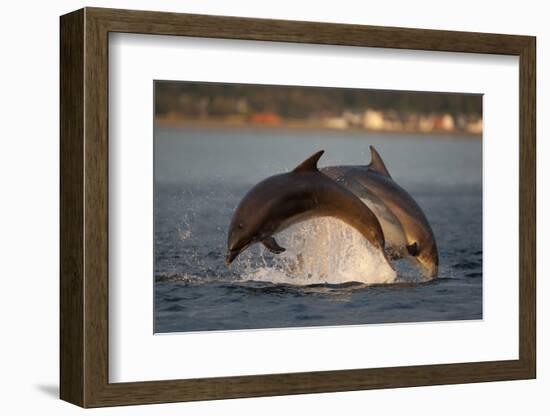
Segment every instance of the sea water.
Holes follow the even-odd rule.
[[[238,128],[157,128],[155,132],[155,244],[155,275],[155,332],[175,332],[295,327],[482,319],[482,144],[480,139],[470,137],[403,135],[321,131]],[[234,210],[241,199],[254,184],[271,175],[288,171],[321,148],[326,151],[319,163],[319,167],[343,164],[367,164],[370,159],[369,145],[374,145],[380,153],[393,179],[408,191],[423,209],[433,229],[439,249],[440,261],[438,278],[427,282],[422,273],[403,260],[388,265],[382,255],[371,247],[357,231],[335,219],[316,219],[295,225],[277,236],[277,241],[288,250],[276,256],[259,245],[252,246],[229,267],[224,264],[228,227]]]

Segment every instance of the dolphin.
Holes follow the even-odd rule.
[[[437,276],[439,259],[437,246],[433,232],[423,211],[413,198],[401,187],[392,178],[379,154],[374,147],[370,145],[371,157],[370,165],[324,167],[321,171],[341,185],[347,188],[362,200],[375,214],[380,222],[383,230],[388,251],[393,259],[404,257],[422,269],[428,277],[433,278]]]
[[[343,221],[357,230],[376,248],[384,252],[385,242],[382,228],[375,214],[352,192],[319,171],[316,163],[325,151],[321,150],[311,156],[290,172],[271,176],[254,186],[243,198],[234,212],[228,231],[226,265],[231,264],[235,258],[252,244],[260,242],[273,253],[280,253],[286,250],[277,243],[273,236],[294,224],[316,217],[333,217]]]

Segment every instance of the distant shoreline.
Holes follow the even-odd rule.
[[[256,123],[252,123],[234,120],[200,120],[178,119],[162,117],[156,117],[154,120],[154,127],[171,128],[220,128],[260,130],[304,130],[330,132],[347,134],[345,133],[374,133],[388,135],[411,135],[440,136],[451,135],[474,139],[481,139],[483,134],[472,133],[461,130],[438,130],[426,131],[403,129],[385,130],[381,130],[351,127],[343,129],[334,128],[330,128],[320,123],[316,123],[303,121],[289,121],[278,124]]]

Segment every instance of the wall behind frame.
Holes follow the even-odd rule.
[[[4,341],[0,347],[1,386],[4,393],[0,408],[6,414],[29,413],[33,411],[59,415],[79,414],[83,410],[58,400],[58,273],[59,129],[59,16],[80,7],[91,6],[302,20],[537,35],[538,157],[538,277],[538,380],[507,382],[254,399],[88,410],[87,414],[139,414],[246,415],[309,412],[319,415],[381,413],[419,415],[463,415],[469,413],[511,415],[520,413],[543,415],[548,407],[546,393],[550,387],[550,363],[544,355],[549,333],[542,331],[550,295],[544,280],[543,248],[550,232],[550,222],[541,218],[541,213],[549,208],[550,199],[541,186],[550,179],[549,170],[542,166],[550,161],[550,145],[544,142],[543,118],[545,102],[550,100],[549,78],[544,76],[550,55],[550,28],[547,24],[544,2],[529,0],[510,4],[494,1],[483,2],[467,0],[446,5],[434,0],[416,1],[397,0],[390,3],[355,2],[351,0],[306,2],[283,0],[273,2],[193,0],[183,1],[121,0],[116,2],[55,0],[49,2],[25,1],[6,3],[2,12],[2,47],[4,54],[0,68],[3,94],[0,103],[2,147],[0,154],[0,177],[2,193],[0,208],[0,242],[2,286],[0,306]]]

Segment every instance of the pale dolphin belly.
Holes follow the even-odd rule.
[[[364,197],[360,198],[374,213],[378,218],[384,234],[386,245],[396,252],[402,254],[406,251],[407,239],[403,227],[397,218],[388,208],[388,207],[377,198]]]
[[[386,248],[391,249],[392,255],[401,257],[406,254],[407,238],[405,231],[401,223],[397,217],[380,198],[371,192],[362,184],[352,179],[341,177],[334,180],[344,186],[356,195],[375,215],[379,221],[385,238]]]

